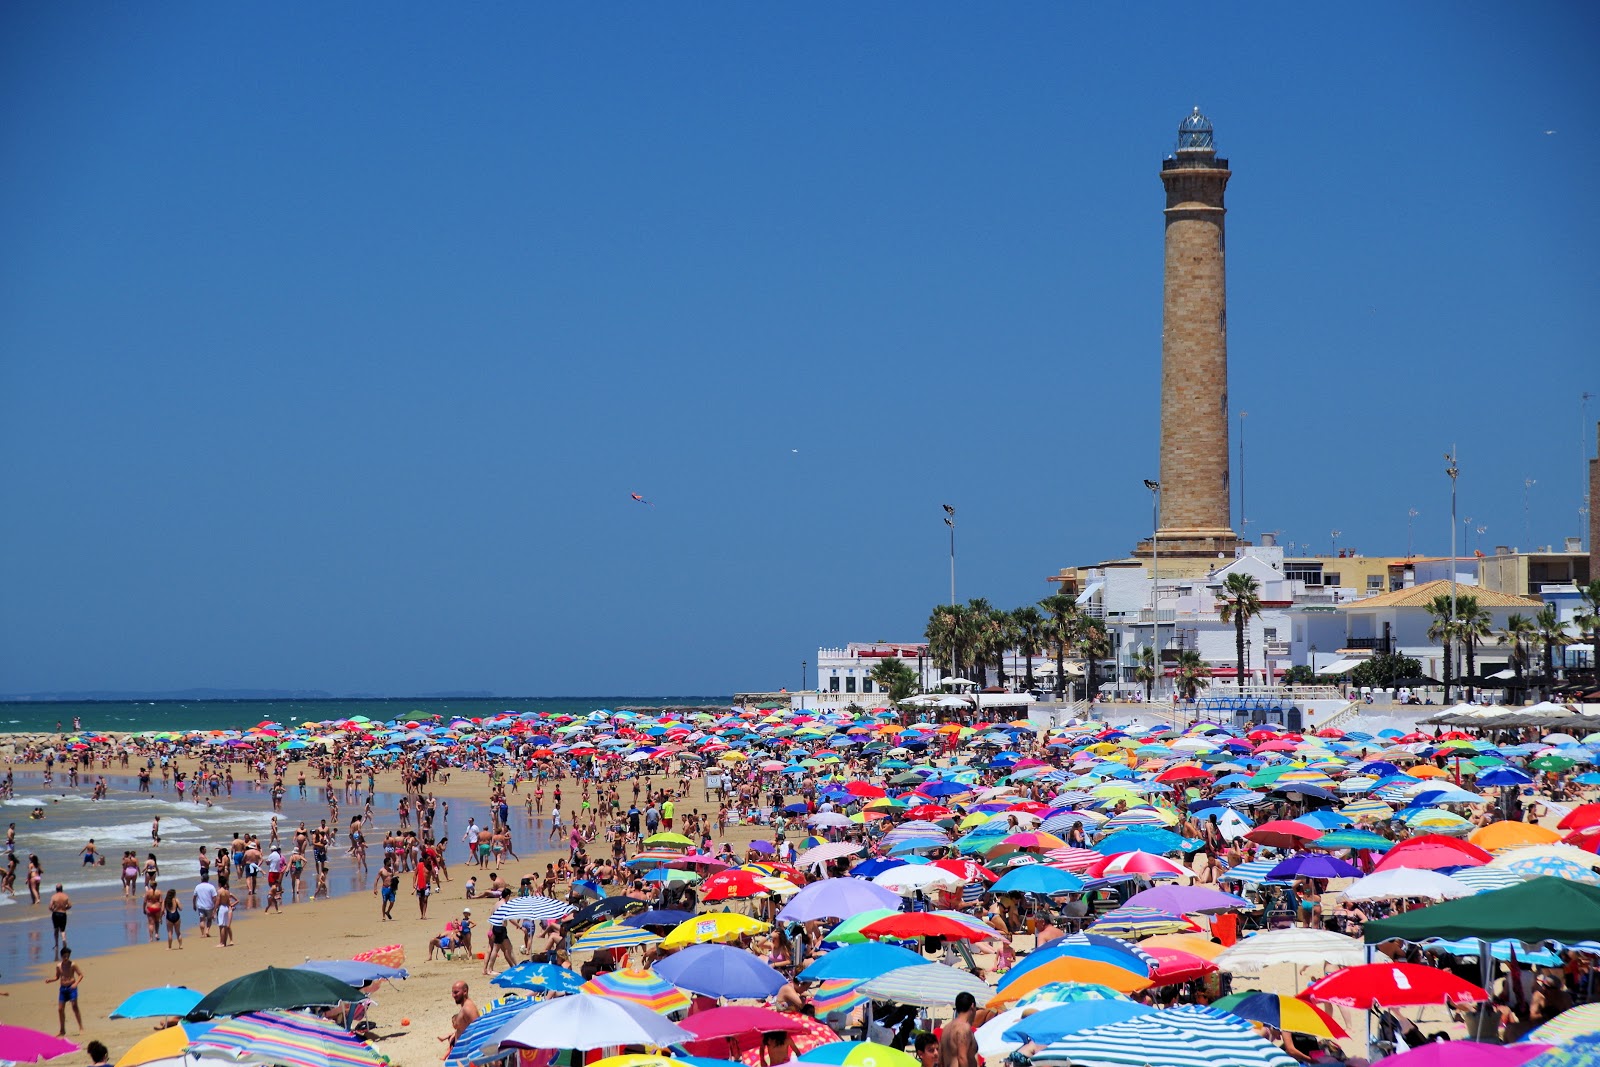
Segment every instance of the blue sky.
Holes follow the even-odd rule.
[[[1235,172],[1229,191],[1229,314],[1233,409],[1249,411],[1248,518],[1288,540],[1402,553],[1412,506],[1419,552],[1449,548],[1444,447],[1460,443],[1462,507],[1491,543],[1548,543],[1577,532],[1584,437],[1578,393],[1600,390],[1600,202],[1595,195],[1598,8],[1585,4],[1193,5],[52,5],[0,8],[0,494],[0,691],[221,686],[405,693],[458,687],[512,694],[699,693],[793,684],[819,643],[915,637],[948,585],[941,502],[959,507],[959,593],[1010,607],[1045,595],[1057,567],[1124,554],[1146,530],[1156,453],[1162,235],[1159,165],[1189,107],[1202,105]]]

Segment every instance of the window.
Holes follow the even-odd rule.
[[[1263,641],[1268,642],[1276,642],[1278,639],[1278,632],[1276,627],[1263,627]]]
[[[1371,574],[1367,576],[1366,584],[1368,592],[1382,592],[1385,582],[1385,575]]]
[[[873,693],[873,683],[870,676],[862,679],[862,693]]]
[[[1341,585],[1340,576],[1339,572],[1325,572],[1323,575],[1323,583],[1325,586],[1336,587]]]
[[[839,678],[835,675],[829,678],[829,691],[836,693],[840,690]]]
[[[852,675],[845,678],[845,692],[850,693],[855,693],[857,689],[857,679]]]
[[[1285,580],[1300,580],[1308,587],[1321,586],[1323,582],[1322,565],[1317,562],[1308,563],[1304,562],[1288,561],[1285,565]]]

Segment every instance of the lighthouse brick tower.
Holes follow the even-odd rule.
[[[1231,175],[1227,160],[1216,157],[1212,124],[1196,109],[1180,123],[1177,150],[1162,163],[1161,178],[1166,190],[1160,465],[1159,555],[1163,558],[1232,555],[1239,541],[1230,521],[1229,426],[1224,221],[1224,190]],[[1148,556],[1152,547],[1147,539],[1135,553]]]

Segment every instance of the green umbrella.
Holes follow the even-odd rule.
[[[1529,762],[1528,767],[1542,771],[1563,772],[1577,765],[1577,761],[1564,756],[1552,755],[1544,755]]]
[[[1366,849],[1376,851],[1387,851],[1395,846],[1393,842],[1377,834],[1357,829],[1340,829],[1326,833],[1311,844],[1317,849]]]
[[[191,1013],[191,1017],[228,1016],[272,1009],[290,1009],[306,1007],[327,1007],[343,1002],[358,1002],[364,997],[359,989],[319,972],[295,968],[270,967],[247,974],[217,987],[199,1001]]]
[[[896,909],[872,909],[846,920],[835,927],[824,936],[826,941],[843,944],[857,944],[872,940],[861,933],[861,928],[880,919],[899,914]]]

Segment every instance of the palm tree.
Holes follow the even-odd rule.
[[[1504,626],[1496,636],[1497,644],[1508,646],[1519,689],[1532,645],[1535,629],[1533,620],[1519,613],[1509,615]]]
[[[1012,613],[1001,609],[991,608],[985,628],[987,650],[995,665],[998,685],[1004,686],[1007,681],[1005,662],[1006,653],[1017,647],[1019,635]]]
[[[1175,664],[1174,683],[1183,699],[1189,701],[1195,700],[1199,691],[1209,685],[1210,671],[1196,650],[1187,649],[1179,651]]]
[[[1066,680],[1064,662],[1076,628],[1075,618],[1079,611],[1074,597],[1058,593],[1044,598],[1038,604],[1046,616],[1042,636],[1046,648],[1053,652],[1056,670],[1056,694],[1058,699],[1064,696]]]
[[[1145,691],[1145,700],[1148,705],[1152,699],[1152,687],[1156,678],[1155,651],[1152,644],[1139,647],[1137,654],[1137,660],[1138,664],[1133,671],[1135,680],[1143,684]]]
[[[1571,643],[1573,638],[1566,632],[1565,623],[1561,622],[1556,606],[1546,604],[1533,618],[1534,644],[1541,649],[1542,655],[1544,680],[1541,696],[1547,699],[1554,679],[1553,653],[1555,649]]]
[[[1110,654],[1110,641],[1103,624],[1098,620],[1086,615],[1080,615],[1074,644],[1077,652],[1084,662],[1086,689],[1086,697],[1091,703],[1097,690],[1097,674],[1098,662]]]
[[[887,692],[891,701],[897,704],[915,693],[918,687],[917,673],[906,663],[894,655],[881,660],[871,671],[871,676],[881,689]]]
[[[1015,634],[1017,654],[1025,658],[1024,688],[1033,690],[1035,683],[1032,659],[1038,654],[1043,644],[1044,615],[1035,607],[1028,605],[1015,609],[1011,614]]]
[[[1262,605],[1259,597],[1260,585],[1255,577],[1241,573],[1231,573],[1225,577],[1222,591],[1220,613],[1221,620],[1224,624],[1233,622],[1236,632],[1236,670],[1238,686],[1241,690],[1245,684],[1245,635],[1248,621],[1261,613]]]
[[[940,672],[947,670],[954,676],[959,675],[967,646],[967,633],[968,629],[965,609],[959,605],[940,604],[933,609],[924,633],[929,645],[928,653]]]
[[[1459,596],[1454,603],[1449,595],[1440,594],[1433,597],[1426,606],[1431,620],[1426,634],[1430,640],[1435,640],[1441,643],[1443,655],[1443,700],[1447,705],[1450,701],[1452,678],[1452,640],[1454,636],[1456,607]]]
[[[993,608],[988,600],[982,597],[969,599],[964,610],[964,647],[970,654],[970,658],[963,658],[963,667],[971,666],[973,675],[972,679],[982,686],[987,682],[986,662],[989,654]],[[968,677],[967,673],[960,677]]]
[[[1580,637],[1591,646],[1591,656],[1600,650],[1593,647],[1600,632],[1600,579],[1596,579],[1579,588],[1580,604],[1573,621]]]
[[[1492,636],[1493,619],[1487,610],[1481,607],[1475,595],[1469,594],[1457,597],[1455,636],[1465,649],[1468,677],[1476,676],[1476,650],[1480,642]],[[1468,685],[1467,700],[1471,703],[1475,698],[1475,686]]]

